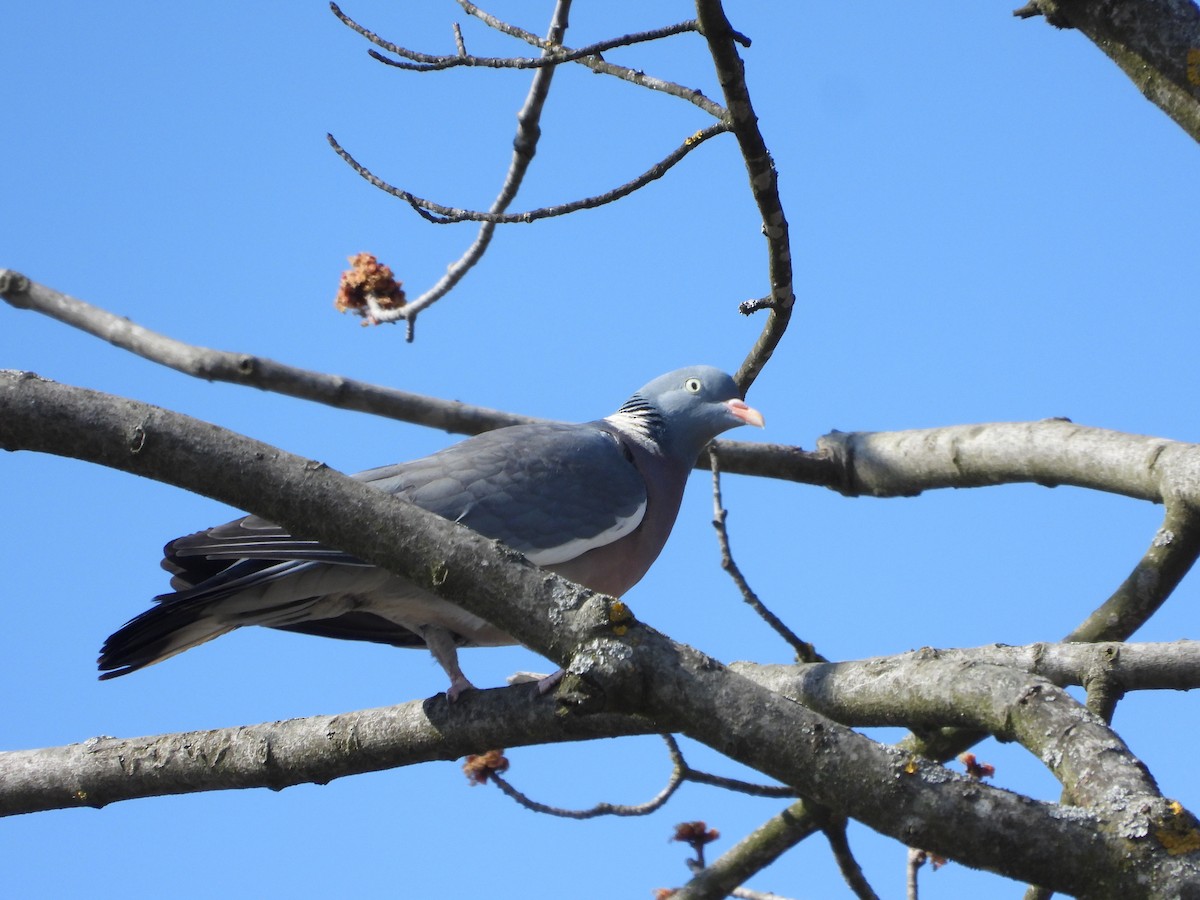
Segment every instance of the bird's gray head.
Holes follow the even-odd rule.
[[[653,380],[640,389],[608,420],[622,429],[636,433],[657,443],[666,453],[690,464],[713,438],[730,429],[747,423],[762,427],[764,423],[762,415],[741,401],[741,392],[729,374],[710,366],[693,366],[676,370]]]

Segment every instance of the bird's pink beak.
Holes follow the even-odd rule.
[[[742,401],[737,399],[731,399],[725,403],[731,413],[743,423],[753,425],[760,428],[765,427],[765,421],[762,414]]]

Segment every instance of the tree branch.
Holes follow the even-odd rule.
[[[847,835],[847,824],[844,819],[827,825],[823,830],[845,881],[859,900],[878,900],[878,896],[867,880],[850,847]]]
[[[1035,483],[1050,487],[1073,485],[1160,503],[1175,498],[1194,506],[1200,498],[1200,453],[1196,445],[1078,425],[1062,418],[1022,423],[996,423],[880,433],[832,433],[819,439],[817,448],[845,473],[839,480],[825,484],[849,496],[867,495],[877,497],[914,496],[926,490],[950,487],[976,487],[1013,483]],[[808,459],[796,464],[796,475],[810,474]],[[727,468],[733,460],[729,454],[722,454]]]
[[[546,66],[536,71],[524,105],[518,113],[518,130],[513,142],[513,156],[503,184],[489,211],[493,213],[503,213],[516,195],[535,154],[540,135],[539,121],[556,67]],[[373,322],[392,322],[402,319],[407,322],[407,340],[413,340],[416,316],[426,308],[445,296],[475,265],[488,248],[495,226],[492,222],[483,222],[474,241],[459,259],[449,266],[445,275],[431,288],[406,304],[387,308],[373,307],[361,312]],[[567,27],[571,0],[557,0],[546,41],[552,49],[546,53],[560,52],[562,39]],[[338,146],[330,134],[330,142]]]
[[[744,66],[735,45],[746,40],[731,27],[719,0],[696,0],[697,18],[709,47],[728,110],[727,119],[738,141],[747,170],[752,195],[759,209],[767,242],[770,291],[770,313],[762,332],[734,378],[744,388],[748,388],[756,378],[782,338],[790,319],[795,301],[789,231],[778,189],[777,172],[760,130],[745,80]]]
[[[1121,819],[1118,836],[1093,814],[1061,815],[1055,807],[995,789],[876,743],[734,673],[699,652],[673,642],[633,619],[627,606],[572,585],[478,535],[314,463],[176,413],[15,373],[0,375],[0,446],[76,457],[164,481],[249,509],[302,537],[310,537],[405,576],[446,599],[480,615],[569,670],[558,699],[579,715],[597,711],[636,713],[689,736],[897,839],[1015,878],[1071,892],[1085,892],[1101,878],[1128,891],[1127,897],[1147,896],[1163,878],[1200,886],[1200,872],[1189,858],[1169,857],[1148,838],[1133,838],[1146,863],[1133,875],[1128,865],[1130,816],[1147,836],[1170,811],[1163,802],[1139,803]]]
[[[180,372],[209,381],[233,383],[318,402],[338,408],[364,412],[459,433],[474,434],[511,424],[537,421],[533,418],[449,400],[442,400],[356,380],[286,365],[260,356],[193,346],[135,324],[128,319],[41,285],[12,270],[0,269],[0,296],[14,307],[38,312],[144,358]]]
[[[1186,572],[1195,539],[1186,510],[1200,507],[1200,445],[1111,431],[1052,419],[1035,422],[978,424],[893,432],[833,432],[819,439],[815,452],[788,445],[726,441],[716,442],[723,471],[826,487],[848,496],[909,497],[931,489],[977,487],[1014,483],[1036,483],[1046,486],[1073,485],[1159,503],[1171,501],[1170,517],[1126,585],[1145,587],[1154,572],[1159,592],[1175,585]],[[37,283],[12,270],[0,269],[0,295],[12,306],[38,312],[162,365],[202,379],[235,383],[468,435],[537,418],[414,394],[351,379],[293,367],[261,357],[188,345]],[[709,460],[700,459],[696,468],[710,469]]]
[[[716,530],[721,557],[721,566],[731,577],[746,603],[792,648],[797,662],[823,662],[828,660],[816,651],[812,643],[803,640],[797,635],[774,613],[765,605],[751,587],[733,558],[726,525],[727,513],[723,506],[720,478],[720,449],[713,443],[709,448],[709,456],[712,474],[713,514],[713,525]]]
[[[1065,641],[1090,642],[1124,640],[1134,634],[1161,606],[1191,569],[1200,553],[1200,528],[1192,505],[1167,499],[1164,522],[1154,536],[1148,549],[1131,573],[1112,595],[1082,623],[1065,637]]]
[[[662,39],[684,33],[698,31],[698,24],[694,19],[655,29],[621,36],[592,44],[575,50],[547,54],[537,58],[481,57],[468,54],[460,41],[456,40],[458,53],[451,55],[428,54],[415,51],[385,40],[350,18],[334,3],[330,3],[331,12],[345,25],[383,50],[411,61],[407,63],[387,58],[375,51],[368,51],[372,57],[389,66],[410,71],[438,71],[460,67],[533,69],[575,61],[586,56],[596,56],[608,50]]]
[[[330,134],[326,137],[336,153],[362,177],[377,188],[410,204],[425,220],[435,224],[453,224],[469,221],[489,223],[493,225],[529,223],[543,219],[566,215],[580,210],[596,208],[616,201],[661,178],[690,152],[714,136],[725,133],[730,129],[723,123],[718,123],[688,136],[681,145],[649,169],[628,182],[601,194],[542,208],[516,213],[486,212],[450,207],[416,196],[383,180],[353,158]]]
[[[117,801],[196,792],[256,787],[278,790],[302,783],[324,784],[341,777],[438,760],[450,760],[493,746],[522,746],[654,732],[648,723],[631,717],[612,715],[565,717],[556,714],[553,702],[535,700],[532,687],[469,692],[452,706],[443,699],[415,700],[397,706],[255,725],[136,738],[95,737],[83,743],[44,749],[0,752],[0,816],[76,807],[99,808]]]
[[[1174,586],[1187,570],[1186,556],[1194,549],[1193,525],[1185,519],[1190,508],[1200,508],[1200,445],[1088,427],[1055,418],[1036,422],[976,424],[894,432],[832,432],[819,440],[815,452],[788,445],[729,441],[717,442],[723,472],[779,479],[829,488],[847,496],[906,497],[935,489],[1033,482],[1046,486],[1073,485],[1159,503],[1170,502],[1169,518],[1126,585],[1146,585],[1155,571],[1159,590]],[[537,418],[420,395],[290,366],[261,357],[190,345],[134,324],[121,317],[37,283],[12,270],[0,269],[0,295],[12,306],[41,313],[150,360],[198,378],[235,383],[468,435]],[[710,469],[709,460],[700,459],[696,468]]]
[[[723,119],[727,113],[724,108],[707,97],[699,90],[647,75],[643,71],[613,64],[594,56],[584,56],[573,61],[599,74],[609,75],[642,87],[667,94],[694,104],[715,118]],[[464,11],[504,34],[520,39],[547,52],[560,51],[567,54],[574,54],[573,49],[563,46],[556,47],[532,33],[499,20],[466,0],[457,0]]]
[[[489,777],[504,794],[525,808],[534,812],[577,820],[584,820],[602,816],[633,817],[648,815],[664,806],[686,779],[687,769],[679,753],[677,744],[671,736],[664,735],[672,760],[672,771],[665,785],[654,798],[639,804],[617,804],[602,802],[587,809],[568,809],[542,803],[531,798],[511,785],[498,772],[490,772]]]
[[[1133,82],[1145,97],[1160,108],[1196,141],[1200,141],[1200,8],[1191,0],[1034,0],[1013,13],[1022,18],[1040,15],[1057,28],[1076,28],[1111,59]]]
[[[927,650],[888,659],[832,666],[769,667],[734,666],[735,670],[839,722],[860,726],[898,726],[932,728],[948,725],[985,731],[1003,740],[1015,740],[1046,764],[1072,796],[1075,804],[1101,811],[1106,818],[1118,818],[1131,797],[1162,799],[1158,788],[1125,744],[1107,725],[1059,687],[1042,678],[1012,669]]]
[[[718,900],[729,895],[733,890],[821,828],[824,818],[813,814],[808,803],[799,799],[785,810],[769,820],[709,865],[694,874],[687,884],[671,895],[672,900]]]

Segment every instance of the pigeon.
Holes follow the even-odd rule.
[[[662,549],[674,525],[688,476],[703,448],[716,436],[743,423],[763,427],[763,416],[745,403],[731,376],[708,365],[675,370],[649,382],[607,418],[581,424],[551,422],[515,425],[477,435],[423,458],[368,470],[351,477],[506,544],[534,563],[595,591],[620,597],[643,577]],[[474,687],[461,670],[456,653],[459,647],[512,645],[517,641],[485,620],[418,587],[406,579],[314,541],[299,539],[258,516],[251,515],[169,542],[161,566],[172,574],[173,591],[154,598],[156,605],[129,621],[105,641],[98,662],[102,680],[127,675],[246,625],[257,625],[321,636],[429,649],[450,680],[449,700]]]

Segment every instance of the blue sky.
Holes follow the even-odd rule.
[[[376,252],[417,295],[471,242],[471,226],[435,227],[359,179],[325,144],[326,131],[383,178],[450,205],[487,207],[505,171],[528,74],[504,71],[396,72],[378,64],[322,4],[81,4],[46,1],[4,11],[1,265],[182,340],[527,414],[577,420],[605,415],[648,378],[686,363],[736,368],[762,324],[736,315],[737,302],[766,293],[764,243],[733,139],[711,140],[659,182],[615,206],[499,232],[485,261],[420,321],[415,345],[397,328],[361,328],[330,305],[348,254]],[[1200,438],[1195,403],[1197,148],[1080,35],[1014,19],[1004,4],[731,4],[732,23],[755,41],[742,55],[792,227],[798,307],[790,332],[748,399],[768,417],[763,439],[811,448],[821,433],[1067,416],[1081,423],[1190,441]],[[780,806],[690,786],[651,819],[573,823],[532,815],[442,763],[311,787],[166,798],[0,821],[0,856],[11,895],[63,895],[120,883],[127,894],[306,896],[335,892],[515,896],[638,896],[685,881],[683,847],[666,843],[674,822],[703,818],[724,833],[717,854]],[[235,515],[211,500],[77,462],[21,453],[0,457],[6,622],[0,640],[9,679],[0,747],[19,748],[257,722],[398,703],[442,690],[444,676],[427,655],[258,630],[240,632],[129,678],[99,684],[93,665],[100,641],[167,586],[157,563],[164,541]],[[1117,497],[1028,486],[937,493],[909,500],[849,500],[815,488],[728,477],[725,488],[734,553],[764,600],[829,657],[854,658],[918,648],[1053,640],[1069,630],[1123,579],[1149,542],[1162,510]],[[171,407],[350,471],[423,454],[454,440],[445,434],[171,373],[48,320],[0,307],[0,365]],[[600,192],[642,171],[709,121],[693,106],[570,66],[559,72],[542,121],[544,137],[516,210]],[[724,660],[786,661],[788,652],[744,607],[716,564],[707,479],[696,475],[672,540],[654,571],[626,598],[642,619]],[[540,799],[563,806],[642,801],[659,790],[669,763],[654,738],[511,752],[513,781]],[[1128,698],[1116,723],[1171,796],[1198,803],[1193,754],[1164,736],[1200,713],[1194,695]],[[384,36],[420,50],[449,50],[455,20],[476,54],[526,53],[463,16],[455,4],[354,1],[344,10]],[[689,17],[689,4],[577,4],[567,41],[576,45]],[[719,95],[701,39],[683,36],[607,57]],[[842,895],[825,845],[813,839],[751,884],[798,898]],[[979,755],[999,767],[995,783],[1054,799],[1055,782],[1019,749],[987,743]],[[850,838],[878,891],[901,892],[904,849],[857,827]],[[923,879],[923,897],[1011,897],[1013,886],[953,865]],[[524,650],[468,650],[463,666],[480,686],[544,663]],[[1196,585],[1187,581],[1140,638],[1196,638]],[[509,2],[488,9],[542,34],[551,4]],[[693,765],[740,774],[699,746],[684,745]]]

